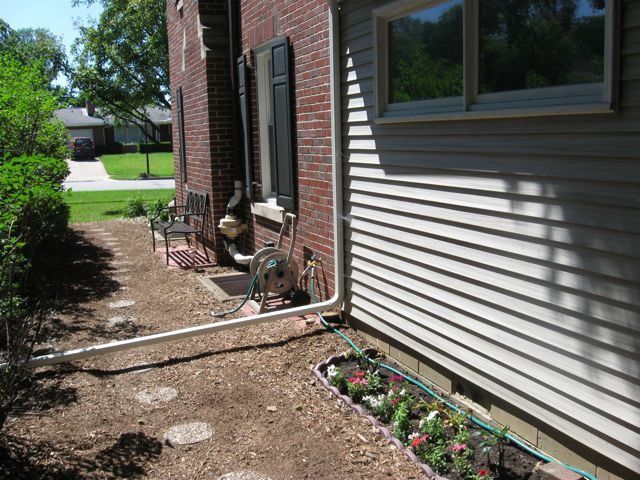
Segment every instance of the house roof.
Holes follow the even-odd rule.
[[[54,115],[65,124],[66,128],[75,127],[93,127],[104,126],[105,122],[103,119],[89,116],[86,108],[67,108],[65,109],[61,109],[55,110]]]
[[[171,110],[160,107],[146,107],[145,112],[153,123],[157,125],[170,124],[172,123],[171,114]],[[114,125],[115,124],[113,116],[106,116],[106,123],[110,125]]]

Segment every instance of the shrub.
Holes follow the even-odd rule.
[[[62,199],[62,182],[68,173],[67,165],[63,160],[41,156],[22,156],[0,163],[0,428],[18,394],[20,385],[27,374],[25,366],[31,353],[42,318],[34,310],[33,305],[37,304],[29,294],[38,290],[36,284],[30,291],[26,282],[26,275],[30,264],[37,254],[41,243],[62,232],[67,227],[68,209]]]
[[[144,216],[151,218],[155,217],[159,212],[166,207],[170,200],[171,199],[162,199],[148,200],[142,197],[136,197],[129,199],[124,211],[124,216],[127,218],[134,218]],[[163,218],[164,219],[168,218],[168,214]]]

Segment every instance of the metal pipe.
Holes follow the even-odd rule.
[[[280,311],[261,314],[248,317],[213,323],[98,345],[39,356],[30,359],[27,365],[32,368],[61,363],[130,349],[176,341],[224,330],[243,327],[285,318],[319,312],[340,306],[343,300],[344,286],[344,253],[342,219],[343,196],[342,191],[341,125],[340,110],[340,71],[338,33],[338,7],[337,0],[329,0],[330,62],[330,76],[332,135],[333,226],[334,232],[334,251],[335,293],[331,298],[323,302]]]

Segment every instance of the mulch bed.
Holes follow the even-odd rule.
[[[151,346],[34,370],[33,383],[0,434],[0,478],[25,479],[113,479],[118,478],[183,479],[253,478],[258,479],[425,479],[421,470],[373,430],[369,423],[334,399],[313,375],[312,368],[319,361],[345,348],[340,339],[314,323],[283,320],[161,345]],[[47,280],[57,307],[50,312],[38,353],[75,348],[212,322],[207,312],[228,310],[233,303],[219,303],[198,279],[200,275],[212,276],[230,269],[209,266],[202,271],[166,269],[164,259],[151,252],[151,238],[145,221],[118,221],[76,225],[62,242],[48,246],[47,262],[39,271]],[[178,445],[164,439],[171,427],[205,423],[212,437],[197,443]],[[110,308],[109,304],[125,300],[136,301],[128,307]],[[166,402],[160,392],[170,392],[178,393]],[[361,346],[366,342],[349,332]]]

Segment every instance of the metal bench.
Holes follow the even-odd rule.
[[[193,190],[187,190],[186,205],[177,205],[170,207],[166,207],[150,220],[150,226],[152,234],[153,250],[155,251],[156,242],[155,237],[156,230],[164,238],[167,264],[169,264],[169,247],[171,237],[184,235],[186,241],[189,247],[191,246],[189,237],[192,233],[195,238],[195,246],[197,250],[198,238],[199,235],[207,261],[210,262],[203,235],[206,223],[208,210],[208,198],[206,193]],[[169,220],[161,220],[167,216],[167,210],[169,213]]]

